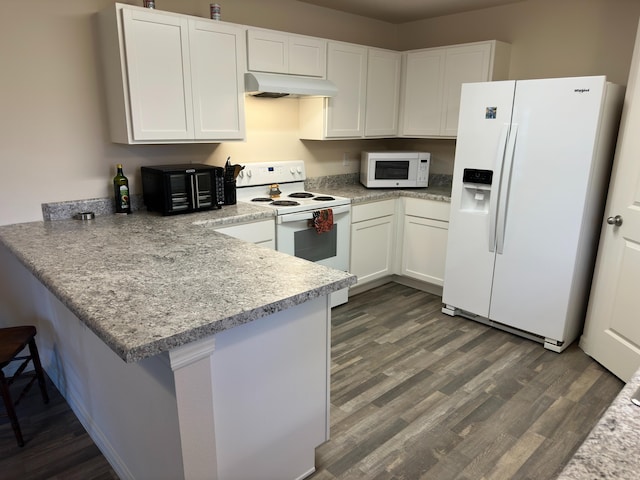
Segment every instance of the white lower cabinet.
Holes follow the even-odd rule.
[[[404,198],[404,226],[401,271],[402,275],[442,287],[444,280],[444,276],[450,204],[445,202],[408,198]]]
[[[215,230],[226,235],[263,246],[274,249],[276,248],[275,233],[275,224],[274,220],[263,220],[254,222],[238,224],[217,228]]]
[[[350,272],[358,277],[358,285],[393,274],[396,232],[395,199],[391,199],[352,206],[351,246]]]

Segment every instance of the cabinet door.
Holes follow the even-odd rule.
[[[443,99],[442,92],[446,53],[446,49],[431,49],[423,51],[405,53],[403,69],[404,73],[404,78],[402,108],[402,121],[401,134],[407,136],[436,136],[440,134]]]
[[[215,229],[216,231],[238,239],[264,246],[275,250],[275,224],[273,220],[265,220],[255,222],[242,224],[232,225]]]
[[[457,136],[457,131],[462,83],[480,82],[489,80],[489,74],[491,59],[491,43],[447,48],[445,72],[443,83],[443,91],[444,105],[442,110],[441,129],[441,136]]]
[[[448,226],[448,222],[412,216],[405,215],[402,269],[402,274],[422,281],[441,286],[443,286]]]
[[[284,33],[260,30],[247,30],[248,52],[248,69],[252,71],[258,71],[276,73],[289,73],[289,50],[288,35]]]
[[[392,274],[394,246],[394,240],[396,232],[394,216],[386,216],[352,224],[351,231],[351,249],[350,272],[357,276],[359,285],[375,279],[384,277]]]
[[[207,21],[189,21],[189,32],[193,86],[193,101],[195,138],[203,140],[212,139],[220,140],[243,139],[245,135],[244,100],[243,72],[244,68],[244,32],[241,28]]]
[[[327,42],[323,39],[297,36],[294,35],[289,37],[289,74],[319,77],[326,77]]]
[[[369,49],[368,56],[368,67],[366,91],[366,103],[365,136],[371,137],[380,136],[395,136],[398,132],[398,117],[401,64],[401,54],[397,52],[375,49]]]
[[[327,78],[335,83],[338,89],[338,94],[328,99],[326,108],[327,122],[326,136],[335,138],[346,137],[362,137],[364,133],[364,111],[366,98],[367,48],[356,45],[336,43],[328,43],[328,55]]]
[[[123,9],[122,11],[132,126],[133,140],[177,140],[193,138],[193,122],[191,80],[188,41],[188,23],[186,18],[173,16],[150,11]]]

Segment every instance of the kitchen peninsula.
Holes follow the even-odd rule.
[[[38,344],[45,369],[121,478],[302,478],[314,470],[314,448],[328,438],[329,348],[330,311],[326,295],[355,283],[354,276],[223,235],[213,228],[235,221],[249,221],[269,217],[271,212],[249,205],[236,205],[220,210],[176,217],[162,217],[142,212],[127,216],[105,215],[88,221],[66,220],[27,223],[0,227],[1,290],[4,314],[10,321],[36,324]]]

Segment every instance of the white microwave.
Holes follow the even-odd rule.
[[[362,152],[360,172],[360,181],[366,188],[403,188],[428,187],[430,153],[410,151],[382,151],[380,152]]]

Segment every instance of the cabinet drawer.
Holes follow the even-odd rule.
[[[388,199],[390,200],[377,201],[369,203],[353,206],[352,211],[352,223],[354,223],[371,219],[392,215],[395,213],[395,199]]]
[[[441,201],[409,198],[405,198],[405,214],[407,215],[425,218],[429,218],[448,222],[450,215],[450,203]]]

